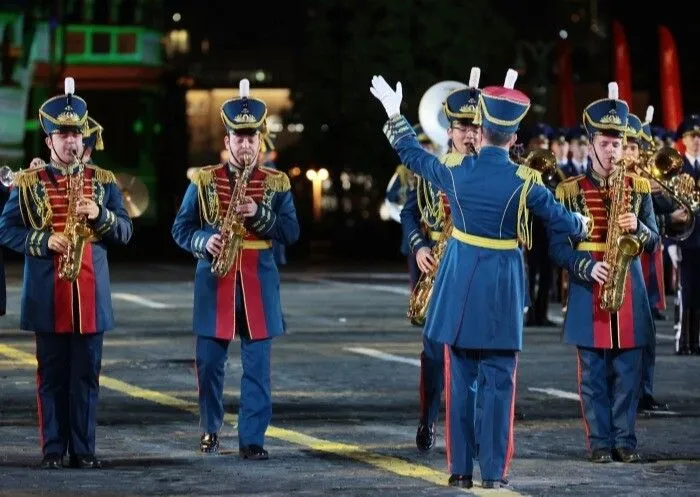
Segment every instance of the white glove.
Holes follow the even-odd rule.
[[[397,81],[396,90],[393,90],[388,84],[382,76],[374,76],[372,79],[372,86],[370,87],[370,91],[383,105],[387,114],[390,118],[396,115],[400,114],[400,107],[402,99],[402,86],[400,82]]]
[[[673,244],[675,245],[669,245],[668,248],[668,253],[669,257],[671,260],[673,267],[677,267],[679,262],[682,260],[681,253],[677,245]]]
[[[584,229],[584,233],[587,233],[589,225],[590,225],[590,218],[582,215],[581,213],[577,212],[573,212],[574,215],[578,218],[579,218],[583,225]]]

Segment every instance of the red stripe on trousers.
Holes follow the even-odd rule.
[[[516,398],[518,354],[516,351],[515,358],[515,363],[512,376],[513,388],[510,412],[510,421],[508,437],[508,443],[506,451],[506,455],[502,479],[506,479],[507,477],[512,459],[515,452],[514,433],[515,402]]]
[[[656,305],[657,310],[665,310],[666,308],[665,289],[663,252],[660,246],[653,252],[654,264],[654,268],[656,272],[656,279],[659,296],[659,301]]]
[[[444,345],[444,384],[446,416],[445,417],[445,439],[446,453],[448,468],[448,472],[452,474],[452,464],[451,441],[450,423],[451,401],[451,362],[449,345]]]

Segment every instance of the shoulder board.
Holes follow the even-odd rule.
[[[627,173],[624,175],[632,180],[632,187],[635,192],[640,193],[651,193],[651,186],[649,180],[637,174],[633,173]]]
[[[543,182],[541,173],[535,169],[522,165],[516,165],[516,175],[527,183],[532,183],[536,184],[543,185]]]
[[[98,182],[103,183],[116,183],[116,178],[113,172],[99,167],[92,164],[88,164],[84,167],[94,170],[94,176]]]
[[[24,188],[32,186],[36,184],[39,180],[38,172],[46,169],[47,165],[46,164],[42,166],[28,168],[17,172],[13,182],[14,186],[20,188]]]
[[[451,152],[445,154],[440,157],[440,162],[447,167],[450,168],[456,167],[461,165],[466,156],[467,155],[455,152]]]
[[[291,186],[289,178],[285,172],[276,169],[260,166],[257,168],[262,172],[266,174],[265,185],[268,188],[272,191],[281,192],[290,190]]]
[[[555,192],[556,197],[560,202],[569,201],[574,198],[578,195],[580,190],[578,181],[584,177],[584,175],[578,175],[566,179],[560,182],[557,186]]]
[[[193,184],[198,185],[207,185],[211,183],[213,176],[213,172],[217,169],[223,167],[223,164],[216,164],[196,168],[192,168],[191,172],[188,172],[188,176]]]

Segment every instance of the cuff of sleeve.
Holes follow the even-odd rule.
[[[103,235],[112,229],[115,225],[117,221],[116,215],[111,211],[100,205],[100,213],[97,219],[93,221],[94,231],[99,235]]]
[[[250,227],[260,235],[263,235],[270,231],[276,221],[277,215],[272,210],[272,209],[263,204],[258,204],[258,208],[256,214],[250,218]]]
[[[404,116],[399,114],[390,118],[385,124],[383,128],[383,132],[389,141],[392,147],[395,147],[398,142],[403,138],[411,135],[415,136],[415,132],[410,124]]]
[[[418,230],[414,230],[409,236],[409,246],[411,250],[414,254],[423,247],[429,247],[428,243],[420,233]]]
[[[49,255],[48,241],[51,234],[47,231],[31,229],[25,243],[25,252],[31,256],[44,257]]]
[[[207,240],[214,234],[200,230],[195,232],[192,238],[191,245],[191,250],[194,256],[199,259],[208,260],[211,258],[209,253],[206,249]]]
[[[577,277],[582,280],[587,281],[593,281],[592,275],[592,271],[594,266],[594,262],[590,259],[586,258],[579,258],[576,262],[574,272]]]
[[[638,228],[636,233],[635,233],[643,245],[646,245],[650,239],[650,233],[648,228],[640,221],[638,221]]]

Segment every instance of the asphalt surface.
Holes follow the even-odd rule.
[[[298,270],[283,270],[282,295],[288,334],[273,343],[273,419],[265,444],[271,456],[269,461],[255,462],[240,460],[235,426],[241,370],[238,344],[230,347],[225,387],[226,425],[221,435],[222,454],[208,457],[198,453],[200,431],[196,411],[197,391],[193,366],[194,340],[191,330],[193,266],[119,265],[112,268],[116,328],[105,337],[97,433],[97,451],[105,466],[102,470],[41,471],[35,393],[34,337],[18,329],[21,266],[10,266],[8,315],[0,319],[0,495],[223,495],[280,496],[284,495],[413,496],[465,495],[464,491],[448,487],[441,414],[438,447],[426,455],[419,454],[414,443],[418,411],[418,360],[421,344],[420,331],[405,320],[408,280],[402,272]],[[683,496],[700,495],[700,356],[673,356],[671,321],[658,322],[656,397],[670,404],[670,415],[638,417],[639,448],[645,463],[597,465],[587,462],[577,391],[575,351],[561,342],[560,328],[525,328],[525,347],[519,362],[516,404],[525,417],[516,423],[516,452],[511,471],[511,489],[495,491],[480,488],[477,468],[473,494],[552,496]],[[551,305],[551,318],[561,317],[557,306]]]

